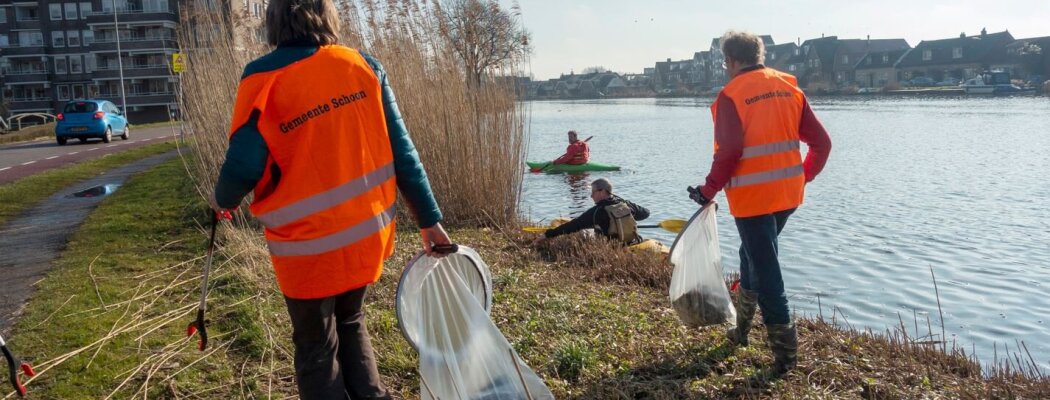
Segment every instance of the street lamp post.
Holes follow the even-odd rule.
[[[114,33],[116,38],[116,42],[119,74],[121,95],[121,109],[126,118],[127,111],[126,106],[126,96],[125,91],[121,49],[118,21],[118,11],[116,5],[116,0],[112,0],[114,23]]]

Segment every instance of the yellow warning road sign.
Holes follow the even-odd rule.
[[[184,72],[186,68],[184,55],[180,53],[172,53],[172,69],[174,73],[180,73]]]

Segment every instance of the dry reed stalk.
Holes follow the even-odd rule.
[[[100,252],[89,264],[88,269],[88,273],[94,287],[94,290],[98,298],[102,308],[105,309],[109,307],[105,303],[102,298],[99,290],[97,281],[93,273],[93,266],[95,262],[101,256]]]
[[[34,329],[42,325],[47,322],[59,311],[77,295],[72,295],[50,314],[44,319],[32,327]]]

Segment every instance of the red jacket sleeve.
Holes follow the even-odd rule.
[[[810,107],[808,101],[804,99],[804,103],[799,132],[801,141],[807,144],[809,148],[808,152],[803,164],[806,180],[806,182],[810,182],[821,172],[825,165],[830,153],[832,145],[829,135]]]
[[[742,155],[744,136],[743,127],[732,99],[725,95],[720,93],[717,99],[717,112],[715,116],[714,129],[715,140],[718,144],[718,148],[714,155],[710,171],[705,180],[705,184],[701,187],[701,191],[706,198],[712,199],[729,181]]]

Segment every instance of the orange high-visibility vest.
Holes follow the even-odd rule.
[[[763,68],[741,74],[733,78],[721,91],[733,101],[745,135],[742,155],[725,190],[732,215],[739,218],[762,215],[797,207],[803,203],[805,179],[800,149],[799,127],[805,96],[798,87],[795,77],[769,68]],[[712,106],[712,115],[717,116],[717,100]],[[714,146],[717,152],[718,146],[717,140]]]
[[[248,75],[240,82],[233,116],[231,133],[248,121],[253,112],[258,112],[258,128],[269,150],[269,165],[276,165],[280,175],[278,180],[270,166],[256,187],[251,211],[265,227],[265,235],[280,288],[287,297],[299,299],[323,298],[365,286],[379,280],[383,261],[393,253],[396,188],[392,151],[384,115],[380,82],[371,67],[357,50],[339,46],[323,46],[315,54],[280,69]]]

